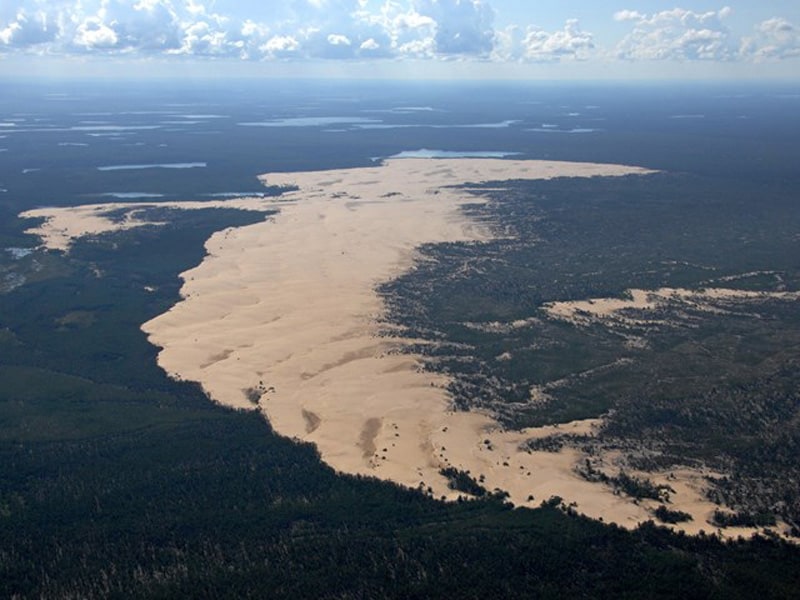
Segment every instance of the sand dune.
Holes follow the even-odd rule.
[[[184,274],[183,302],[144,326],[152,342],[164,348],[158,362],[172,374],[201,382],[213,400],[234,407],[253,408],[247,390],[262,390],[258,405],[278,432],[317,444],[324,460],[341,471],[377,476],[453,499],[458,496],[439,471],[448,465],[469,471],[489,489],[505,490],[516,504],[537,504],[555,494],[579,503],[581,511],[631,525],[650,517],[646,510],[575,474],[572,467],[581,457],[572,449],[557,453],[529,453],[519,448],[529,437],[553,432],[547,427],[539,431],[505,432],[488,414],[452,412],[442,375],[420,372],[418,358],[398,352],[404,341],[379,337],[383,307],[374,288],[412,265],[415,249],[423,243],[485,239],[491,234],[484,225],[468,221],[457,208],[480,198],[454,186],[470,183],[569,176],[622,175],[646,172],[641,169],[611,165],[495,160],[418,160],[408,158],[368,169],[264,175],[265,184],[299,187],[282,198],[281,213],[269,222],[214,235],[207,245],[209,255],[200,266]],[[557,431],[585,432],[598,424],[594,421],[562,425]]]
[[[577,504],[577,511],[630,527],[650,518],[653,506],[616,495],[609,487],[582,479],[573,468],[586,458],[575,448],[554,452],[530,452],[520,448],[527,439],[562,433],[590,434],[600,423],[594,420],[523,431],[504,431],[488,413],[452,411],[443,376],[420,371],[418,358],[401,352],[405,341],[380,336],[384,309],[375,287],[412,266],[416,248],[425,243],[486,239],[491,233],[486,225],[469,221],[458,208],[481,198],[455,185],[559,177],[617,176],[648,173],[645,169],[615,165],[481,159],[398,159],[368,168],[315,172],[269,174],[261,177],[267,185],[298,186],[275,203],[269,199],[243,199],[219,205],[264,210],[278,206],[281,212],[265,222],[217,233],[206,244],[208,255],[201,264],[183,274],[182,300],[169,311],[142,326],[152,343],[162,348],[158,363],[172,376],[200,382],[212,400],[231,407],[261,410],[277,432],[316,444],[324,460],[340,471],[375,476],[407,486],[428,489],[435,497],[457,498],[439,469],[449,466],[468,471],[488,489],[503,490],[518,505],[536,505],[554,495]],[[65,248],[74,237],[116,224],[98,222],[103,210],[81,207],[28,213],[49,219],[37,231],[50,246]],[[705,520],[715,507],[702,499],[702,472],[672,479],[673,505],[696,516],[690,530],[710,529]]]
[[[80,238],[136,228],[144,226],[160,226],[164,223],[150,221],[144,218],[146,209],[157,208],[161,209],[198,210],[210,208],[227,208],[257,211],[265,211],[274,210],[274,199],[259,197],[244,197],[228,200],[169,202],[114,202],[68,207],[46,207],[28,210],[22,213],[19,217],[33,219],[41,219],[42,223],[25,231],[38,236],[47,249],[68,252],[73,242]]]
[[[649,325],[659,320],[647,317],[638,311],[668,310],[678,308],[689,308],[699,311],[721,313],[731,306],[740,306],[766,300],[778,300],[793,301],[800,298],[800,294],[793,292],[750,291],[724,288],[708,288],[697,290],[677,288],[662,288],[653,290],[632,289],[627,291],[631,298],[599,298],[576,301],[552,302],[543,307],[550,316],[579,324],[587,324],[595,322],[603,322],[611,326],[615,324],[630,325]],[[634,317],[625,315],[630,311],[636,311]]]

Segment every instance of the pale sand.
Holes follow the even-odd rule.
[[[281,213],[266,222],[217,233],[206,244],[208,255],[199,266],[183,274],[182,300],[169,311],[142,326],[152,343],[162,348],[158,363],[172,376],[199,382],[213,400],[227,406],[251,410],[254,389],[261,395],[258,405],[278,433],[316,444],[323,459],[339,471],[374,476],[411,487],[430,488],[432,495],[455,499],[460,495],[449,488],[439,469],[451,465],[483,479],[486,488],[504,490],[516,505],[536,505],[556,494],[587,515],[631,527],[651,518],[651,507],[614,494],[608,487],[583,480],[573,469],[586,458],[575,448],[554,453],[519,450],[527,439],[562,433],[590,434],[600,423],[594,420],[515,432],[502,430],[489,414],[452,412],[443,375],[421,372],[419,358],[398,352],[409,341],[380,337],[384,307],[374,288],[412,266],[416,247],[431,242],[482,240],[491,235],[487,227],[467,220],[458,207],[481,199],[451,186],[464,183],[560,177],[611,176],[648,173],[644,169],[614,165],[478,159],[401,159],[370,168],[266,175],[263,179],[269,185],[296,185],[300,191],[284,194],[278,204],[266,199],[239,199],[239,207],[258,211],[279,205]],[[82,222],[83,217],[97,218],[97,208],[31,211],[28,216],[50,217],[38,231],[47,245],[64,248],[83,232],[110,231],[112,223]],[[693,513],[699,529],[712,505],[703,501],[697,472],[689,474],[673,499],[673,506]],[[170,204],[178,208],[196,208],[187,204]],[[235,208],[232,201],[214,203]]]
[[[544,309],[550,316],[580,324],[593,321],[608,321],[612,319],[630,325],[654,323],[653,319],[646,319],[618,314],[628,310],[647,311],[680,305],[707,312],[725,312],[721,307],[726,304],[754,302],[766,300],[779,300],[790,301],[800,299],[800,292],[780,292],[752,291],[722,288],[707,288],[696,290],[677,288],[662,288],[654,290],[628,289],[629,298],[599,298],[576,301],[553,302],[545,305]]]
[[[156,208],[163,209],[198,210],[212,208],[225,208],[266,212],[274,209],[275,199],[259,197],[243,197],[227,200],[219,200],[203,202],[132,202],[128,203],[114,202],[62,208],[47,207],[29,210],[19,215],[23,218],[44,219],[40,225],[30,228],[25,232],[38,236],[46,249],[67,252],[74,241],[81,238],[146,226],[161,226],[165,224],[141,219],[141,214],[145,209]],[[112,219],[109,215],[119,216],[120,211],[124,212],[124,219]]]
[[[143,327],[153,343],[163,348],[158,361],[171,374],[200,382],[215,401],[239,408],[252,408],[245,391],[255,387],[266,390],[259,404],[277,432],[316,444],[324,460],[340,471],[377,476],[411,487],[430,487],[435,496],[457,497],[438,470],[449,465],[484,476],[486,488],[509,491],[512,501],[524,505],[531,494],[537,503],[556,494],[597,506],[596,514],[618,513],[621,521],[641,521],[642,511],[598,486],[584,481],[571,471],[578,454],[525,453],[518,448],[533,432],[503,432],[489,415],[451,411],[444,376],[419,372],[419,358],[398,352],[407,341],[379,337],[384,307],[374,288],[412,266],[415,248],[427,242],[483,240],[491,234],[486,227],[469,221],[457,210],[462,203],[480,201],[477,196],[448,186],[497,180],[644,173],[642,169],[610,165],[494,160],[448,160],[404,159],[371,168],[264,176],[267,185],[297,185],[300,190],[282,196],[281,213],[270,222],[218,233],[207,244],[209,255],[199,267],[184,274],[183,302]]]

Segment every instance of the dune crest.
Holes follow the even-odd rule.
[[[213,401],[235,408],[261,411],[279,434],[316,444],[323,460],[339,471],[375,476],[452,500],[464,493],[451,489],[442,469],[466,471],[489,491],[502,491],[517,505],[534,506],[557,495],[581,513],[630,528],[653,518],[654,501],[634,501],[603,484],[585,480],[575,471],[588,457],[568,445],[558,452],[530,451],[524,445],[531,439],[568,434],[591,435],[602,421],[589,420],[520,431],[506,431],[487,413],[453,411],[446,390],[448,381],[443,375],[422,371],[420,358],[403,351],[409,340],[381,336],[385,309],[375,288],[412,267],[416,248],[427,243],[486,240],[492,233],[487,225],[469,220],[459,207],[483,200],[463,185],[491,182],[495,191],[511,180],[647,174],[647,169],[619,165],[495,159],[393,159],[372,167],[328,171],[266,174],[261,179],[268,185],[298,188],[276,198],[241,198],[210,203],[167,203],[177,209],[220,207],[279,212],[264,222],[218,232],[206,242],[207,257],[196,267],[183,273],[182,301],[142,326],[152,343],[162,348],[157,361],[172,377],[199,382]],[[45,218],[35,231],[49,247],[65,250],[78,237],[140,225],[135,213],[123,220],[104,217],[123,208],[134,211],[163,204],[148,203],[32,210],[27,216]],[[672,489],[671,507],[692,514],[693,521],[675,526],[691,533],[710,528],[707,521],[717,506],[703,498],[704,477],[714,474],[686,469],[668,475],[641,474]],[[592,457],[593,466],[613,476],[620,469],[612,454]],[[555,317],[567,318],[586,313],[585,305],[548,306]],[[753,532],[730,527],[723,535],[734,536]]]
[[[492,234],[485,225],[468,220],[458,207],[482,199],[457,185],[559,177],[617,176],[649,173],[645,169],[617,165],[485,159],[396,159],[374,167],[330,171],[268,174],[261,178],[266,184],[299,188],[280,197],[280,213],[266,222],[218,233],[207,242],[208,257],[197,267],[184,273],[183,300],[169,311],[142,326],[153,343],[163,348],[158,363],[173,376],[200,382],[213,401],[232,407],[261,410],[278,433],[316,444],[323,459],[339,471],[375,476],[455,500],[461,492],[451,489],[440,470],[449,467],[469,472],[489,490],[503,490],[516,505],[537,505],[555,494],[578,505],[578,511],[630,526],[651,518],[647,509],[613,493],[610,488],[583,480],[573,469],[583,458],[579,451],[529,452],[519,449],[527,439],[560,433],[590,434],[600,421],[592,420],[524,431],[504,431],[489,414],[453,412],[445,389],[448,381],[441,375],[421,371],[419,358],[400,351],[406,341],[380,336],[384,308],[375,287],[412,267],[415,249],[425,243],[483,240]],[[687,492],[687,501],[703,503],[700,494]],[[710,512],[715,507],[709,502],[699,509]]]

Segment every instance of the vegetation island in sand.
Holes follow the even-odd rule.
[[[230,407],[260,410],[280,434],[316,444],[322,459],[339,471],[379,477],[450,500],[494,493],[522,507],[550,503],[630,528],[652,519],[690,533],[717,529],[726,537],[764,529],[783,535],[796,523],[798,500],[777,489],[752,500],[753,478],[744,459],[693,437],[699,430],[718,440],[709,424],[726,416],[732,393],[758,380],[771,396],[793,401],[784,374],[796,340],[777,324],[790,316],[799,297],[775,269],[736,273],[718,256],[698,260],[707,245],[681,244],[654,234],[651,257],[627,212],[627,195],[638,195],[658,173],[635,167],[581,163],[476,159],[396,159],[368,168],[264,175],[264,183],[285,190],[280,196],[204,203],[123,203],[30,211],[23,216],[45,219],[34,231],[51,248],[65,250],[79,237],[158,223],[156,209],[236,208],[269,213],[265,221],[217,232],[207,241],[203,263],[183,274],[182,301],[141,327],[160,350],[158,362],[173,378],[198,382],[214,401]],[[720,349],[732,339],[754,339],[753,357],[729,356]],[[776,404],[759,408],[762,427],[776,420]],[[592,246],[603,235],[608,243],[603,252]],[[703,397],[703,419],[692,400]],[[738,366],[743,362],[757,365],[745,374]],[[737,416],[751,418],[746,402]],[[663,423],[669,409],[677,426]]]

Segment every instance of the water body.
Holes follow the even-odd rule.
[[[431,83],[424,86],[399,83],[239,81],[229,87],[201,83],[165,86],[15,82],[15,95],[0,97],[0,131],[4,136],[0,158],[0,188],[9,191],[3,197],[22,210],[44,204],[83,204],[88,195],[149,193],[173,200],[202,200],[233,192],[250,195],[264,191],[256,176],[267,171],[302,171],[369,165],[374,157],[425,156],[425,148],[445,157],[505,157],[631,164],[734,181],[761,181],[794,186],[800,179],[800,94],[796,85],[711,85],[675,86],[506,83]]]
[[[106,192],[100,195],[107,197],[111,197],[119,199],[139,199],[158,198],[162,198],[164,194],[158,194],[142,192]]]
[[[378,120],[360,117],[345,117],[323,116],[321,117],[299,117],[278,119],[270,121],[256,122],[246,122],[238,123],[238,125],[248,127],[316,127],[343,124],[348,125],[375,124],[382,123]]]
[[[404,151],[394,155],[389,158],[504,158],[521,154],[517,152],[491,151],[454,151],[423,149],[418,150]]]
[[[97,171],[109,171],[132,170],[157,169],[184,169],[203,168],[207,167],[207,163],[203,162],[192,162],[190,163],[170,163],[148,164],[132,164],[103,166],[97,167]]]
[[[583,128],[561,129],[554,127],[544,127],[540,128],[536,128],[526,129],[526,131],[538,133],[559,134],[577,134],[594,133],[602,131],[602,129],[592,128]]]

